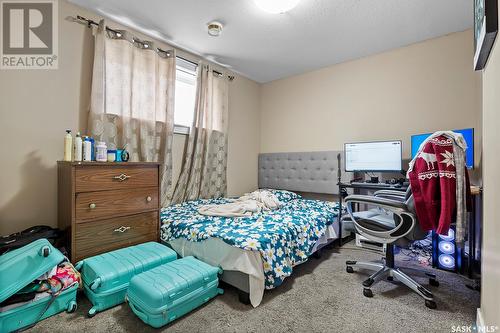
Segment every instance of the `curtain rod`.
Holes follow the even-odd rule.
[[[78,15],[77,14],[76,18],[70,16],[69,18],[74,22],[82,24],[86,24],[90,29],[93,26],[99,26],[99,23],[91,19],[88,19],[82,16]],[[185,61],[197,66],[199,65],[198,63],[180,56],[175,56]],[[113,29],[106,25],[105,29],[114,33],[115,34],[120,34],[121,32],[117,29]],[[223,76],[225,75],[221,72],[216,70],[213,70],[214,73],[219,76]],[[159,48],[156,49],[160,52],[162,52],[167,54],[170,52]],[[235,77],[231,75],[226,76],[228,77],[229,81],[233,81]],[[137,40],[134,36],[133,40],[137,42]]]
[[[182,60],[187,62],[196,66],[200,66],[199,65],[197,62],[193,61],[181,56],[177,55],[176,56],[176,57],[182,59]],[[224,76],[224,74],[216,70],[212,69],[213,73],[219,76]],[[231,75],[227,75],[228,79],[231,81],[233,81],[235,77]]]

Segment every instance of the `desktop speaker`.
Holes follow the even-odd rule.
[[[460,250],[457,248],[455,240],[455,227],[451,226],[447,235],[440,235],[433,231],[432,239],[433,237],[433,250],[432,259],[433,267],[444,270],[451,271],[455,272],[459,270],[461,265],[461,261]]]

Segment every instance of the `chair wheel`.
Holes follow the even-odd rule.
[[[433,278],[430,278],[429,280],[429,284],[432,286],[437,287],[439,286],[439,281]]]
[[[371,278],[370,278],[366,279],[366,280],[362,282],[363,286],[367,288],[371,287],[375,281]]]
[[[349,273],[353,273],[354,271],[352,266],[346,266],[346,272]]]
[[[425,304],[427,308],[428,307],[430,309],[436,309],[437,307],[437,306],[435,302],[431,300],[425,300]]]
[[[370,290],[372,289],[366,288],[363,289],[363,294],[365,297],[369,297],[369,298],[373,297],[373,292]]]
[[[387,280],[390,281],[394,281],[394,278],[391,276],[387,276]]]

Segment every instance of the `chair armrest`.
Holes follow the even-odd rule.
[[[373,196],[381,198],[384,198],[404,202],[406,197],[406,192],[399,191],[395,190],[379,190],[374,193]]]
[[[382,243],[391,243],[407,234],[412,230],[416,223],[415,216],[409,211],[405,202],[372,196],[364,195],[351,195],[345,198],[346,208],[349,215],[354,223],[357,232],[371,240]],[[393,229],[385,231],[374,230],[366,226],[361,225],[353,213],[352,203],[361,203],[376,206],[392,213],[398,218],[399,223],[396,223]],[[365,219],[370,220],[370,216]],[[374,223],[378,223],[375,219]]]
[[[350,195],[345,198],[345,203],[348,204],[352,202],[358,203],[362,203],[374,205],[384,208],[386,208],[391,211],[398,210],[398,212],[403,211],[409,211],[405,203],[397,200],[393,200],[385,198],[366,195]]]

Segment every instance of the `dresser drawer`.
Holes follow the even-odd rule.
[[[96,165],[87,167],[84,166],[75,168],[75,192],[81,192],[96,191],[118,189],[144,187],[157,186],[158,182],[158,168],[145,166],[141,167],[104,165],[100,166]]]
[[[143,188],[120,190],[116,190],[93,192],[76,193],[75,212],[76,223],[86,222],[90,220],[121,216],[159,208],[158,187],[151,187],[147,188]]]
[[[158,233],[158,211],[145,213],[109,219],[107,220],[84,223],[76,225],[75,242],[75,247],[73,250],[76,254],[75,262],[84,258],[120,248],[129,246],[149,241],[157,241]]]

